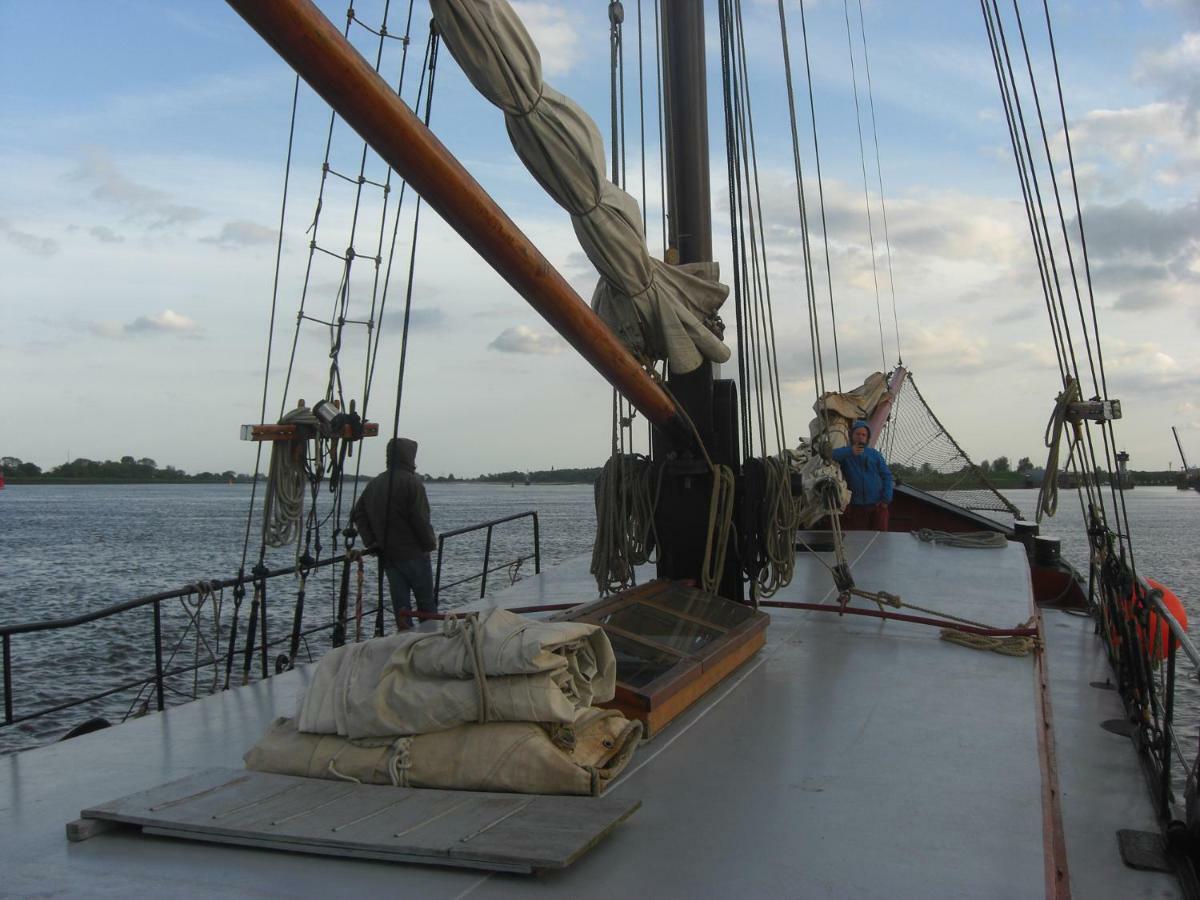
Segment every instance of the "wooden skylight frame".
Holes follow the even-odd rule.
[[[764,612],[704,592],[676,581],[656,580],[562,613],[562,619],[597,624],[606,631],[618,656],[617,696],[607,706],[644,722],[647,736],[653,735],[764,646],[769,616]],[[645,660],[639,668],[636,658]]]

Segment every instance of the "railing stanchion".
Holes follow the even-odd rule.
[[[162,633],[161,616],[161,601],[156,600],[153,604],[153,614],[155,649],[155,669],[156,703],[158,711],[163,711],[165,707],[164,692]]]
[[[261,618],[260,622],[261,632],[261,666],[262,676],[264,680],[269,677],[269,639],[267,607],[267,583],[265,578],[262,583],[261,610]]]
[[[12,684],[11,657],[11,636],[7,632],[3,636],[3,681],[5,696],[5,725],[12,724],[14,716],[13,711]]]
[[[444,547],[445,534],[438,535],[438,552],[433,595],[435,606],[439,600]]]
[[[1164,720],[1162,730],[1162,769],[1161,776],[1162,810],[1164,815],[1170,818],[1171,802],[1171,760],[1173,748],[1173,717],[1175,677],[1176,643],[1168,632],[1168,650]]]
[[[535,574],[540,574],[540,542],[539,519],[537,511],[533,511],[532,515],[533,523],[534,552],[535,570]]]
[[[486,591],[487,577],[490,558],[490,554],[494,524],[488,524],[485,545],[484,561],[481,582],[480,595],[480,599],[484,598]]]

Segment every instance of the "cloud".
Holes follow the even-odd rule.
[[[1151,207],[1141,200],[1128,200],[1116,205],[1091,205],[1084,210],[1084,219],[1090,252],[1112,259],[1119,258],[1140,257],[1155,260],[1168,260],[1183,252],[1200,248],[1200,200],[1172,209],[1158,209]]]
[[[50,238],[41,237],[15,228],[5,219],[0,219],[0,236],[9,243],[35,256],[46,257],[55,255],[59,250],[58,242]]]
[[[413,307],[410,312],[409,321],[409,331],[424,332],[429,332],[441,329],[447,323],[448,317],[443,309],[432,307]],[[403,329],[404,319],[403,305],[389,309],[383,320],[383,326],[386,332],[400,333]]]
[[[224,224],[218,235],[201,238],[202,242],[216,245],[228,249],[239,247],[267,244],[273,244],[277,241],[278,230],[243,220],[236,220]]]
[[[1183,118],[1191,134],[1195,136],[1200,115],[1200,31],[1183,34],[1179,42],[1162,52],[1148,54],[1142,58],[1137,74],[1140,79],[1157,85],[1167,98],[1183,101]]]
[[[487,348],[507,353],[551,355],[561,352],[564,348],[564,341],[554,332],[536,330],[524,325],[518,325],[505,330],[489,344]]]
[[[98,240],[104,243],[117,243],[124,242],[125,238],[107,226],[95,226],[89,229],[89,233]]]
[[[150,334],[171,334],[188,337],[197,337],[199,333],[198,325],[190,318],[168,309],[160,313],[140,316],[127,323],[101,322],[92,324],[89,329],[98,336],[109,338],[118,338]]]
[[[513,0],[512,5],[532,38],[541,56],[543,74],[548,77],[557,77],[567,75],[578,61],[580,38],[576,15],[559,4],[534,0]]]
[[[1200,144],[1189,125],[1185,103],[1176,99],[1129,107],[1091,110],[1071,123],[1071,138],[1081,192],[1087,196],[1113,199],[1131,196],[1156,186],[1174,187],[1200,176]],[[1054,157],[1061,165],[1067,160],[1065,139],[1060,128],[1052,141]]]
[[[202,209],[174,203],[167,192],[138,183],[125,176],[108,156],[101,151],[93,150],[68,177],[92,186],[90,194],[94,199],[124,210],[129,220],[143,223],[149,228],[157,230],[191,223],[206,215]]]

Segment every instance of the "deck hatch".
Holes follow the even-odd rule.
[[[769,616],[765,613],[677,582],[657,580],[571,610],[557,618],[599,624],[609,637],[617,657],[617,686],[615,699],[608,705],[644,722],[648,735],[653,735],[764,645]]]

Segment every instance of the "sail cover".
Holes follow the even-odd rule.
[[[594,310],[642,361],[666,359],[674,372],[690,372],[705,361],[726,362],[731,352],[704,323],[715,315],[728,293],[728,287],[717,282],[715,263],[673,266],[649,256],[640,209],[633,197],[606,179],[603,141],[595,123],[577,104],[542,81],[540,54],[507,0],[431,0],[432,12],[445,43],[477,91],[504,112],[508,134],[519,157],[540,185],[569,213],[583,251],[602,276],[591,301]]]

